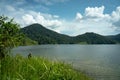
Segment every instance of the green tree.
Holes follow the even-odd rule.
[[[6,56],[7,55],[9,55],[9,53],[12,48],[17,46],[20,45],[22,38],[23,38],[21,33],[20,32],[20,26],[16,23],[13,21],[14,20],[4,16],[0,16],[0,58],[2,58]]]

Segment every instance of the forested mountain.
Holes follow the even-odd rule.
[[[33,40],[37,41],[39,45],[40,44],[69,44],[70,38],[69,36],[61,34],[58,33],[48,29],[39,24],[33,24],[31,25],[30,25],[26,27],[21,29],[22,32],[27,36]]]
[[[86,33],[75,37],[75,41],[79,43],[80,42],[86,42],[88,44],[115,44],[116,42],[111,39],[108,38],[104,36],[94,33]]]
[[[120,34],[116,35],[108,36],[107,37],[117,42],[118,43],[120,43]]]
[[[115,36],[114,35],[114,40],[116,40],[119,44],[120,42],[120,34],[119,34]]]
[[[21,41],[21,46],[25,46],[32,45],[37,45],[38,43],[38,42],[31,39],[26,36],[25,35]]]
[[[51,30],[50,30],[39,24],[33,24],[31,25],[30,25],[21,29],[22,32],[28,37],[33,40],[38,42],[38,44],[114,44],[120,42],[120,34],[115,36],[104,36],[94,33],[87,33],[73,37],[62,34],[60,34]]]

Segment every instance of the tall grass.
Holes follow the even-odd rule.
[[[0,80],[92,80],[85,75],[79,72],[74,71],[70,65],[62,63],[63,62],[48,61],[47,59],[38,57],[31,57],[30,59],[20,56],[17,56],[13,57],[7,57],[4,59],[0,60]]]

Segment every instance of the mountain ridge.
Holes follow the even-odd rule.
[[[40,24],[36,23],[34,24],[32,24],[21,29],[22,32],[28,37],[33,40],[37,41],[39,45],[40,44],[79,44],[83,43],[90,44],[113,44],[120,43],[120,34],[112,36],[106,36],[100,35],[96,33],[91,32],[87,32],[87,33],[75,36],[70,36],[63,34],[61,34],[46,28]]]

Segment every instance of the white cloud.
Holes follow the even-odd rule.
[[[1,11],[5,14],[4,15],[11,17],[9,18],[14,18],[16,22],[20,24],[22,26],[20,27],[25,27],[26,26],[34,23],[38,23],[46,27],[47,28],[51,29],[55,31],[60,32],[60,30],[56,29],[61,26],[62,22],[63,21],[59,20],[59,16],[58,15],[54,15],[43,13],[30,10],[26,10],[22,8],[15,8],[12,6],[8,5],[6,6],[5,7],[3,12],[3,10]]]
[[[103,6],[99,7],[89,7],[85,9],[85,13],[86,17],[95,18],[100,18],[105,16],[103,14],[105,7]]]
[[[57,18],[56,20],[56,17],[57,15],[44,14],[39,12],[29,11],[28,14],[26,14],[22,15],[22,19],[21,20],[23,21],[21,21],[24,26],[27,25],[34,23],[38,23],[46,27],[55,31],[60,32],[60,31],[56,29],[62,25],[62,21],[61,21]]]
[[[120,20],[120,6],[118,7],[117,7],[116,11],[114,11],[112,12],[112,16],[111,16],[113,21],[117,21]]]
[[[104,35],[108,35],[115,34],[120,32],[120,7],[117,7],[116,10],[115,10],[110,14],[105,14],[104,12],[105,8],[104,6],[98,7],[89,7],[85,9],[84,14],[82,14],[79,12],[77,12],[75,18],[71,21],[64,20],[59,17],[61,16],[56,15],[52,15],[47,13],[43,13],[30,10],[26,10],[21,8],[14,8],[12,5],[10,10],[6,5],[6,10],[5,15],[9,16],[10,17],[14,17],[15,21],[19,23],[22,27],[24,27],[33,23],[37,23],[41,24],[47,28],[51,29],[52,30],[56,31],[60,33],[69,35],[73,36],[85,33],[86,32],[93,32],[98,33]]]
[[[8,11],[15,11],[15,8],[9,5],[7,5],[6,8]]]
[[[55,18],[59,18],[59,16],[57,15],[52,16]]]
[[[81,20],[83,16],[78,12],[76,15],[76,20]]]
[[[39,13],[36,14],[38,15],[32,15],[36,17],[35,18],[36,22],[41,24],[47,27],[49,27],[53,28],[57,27],[61,25],[61,21],[58,20],[54,18],[54,16],[49,14],[47,15],[48,14],[43,14],[43,15]],[[47,16],[48,16],[48,17],[47,18]]]
[[[28,25],[32,23],[36,23],[36,22],[33,17],[33,16],[29,14],[25,14],[25,16],[24,14],[22,18],[25,25],[25,22],[27,26]]]
[[[116,31],[120,32],[120,6],[116,8],[116,11],[113,11],[111,15],[111,20],[112,26],[116,28]]]
[[[103,6],[99,7],[89,7],[85,9],[85,13],[82,15],[79,13],[76,14],[76,19],[75,19],[76,21],[74,22],[73,23],[77,22],[76,23],[75,29],[76,28],[79,30],[76,30],[74,34],[72,35],[74,35],[87,32],[94,32],[105,35],[109,35],[119,33],[120,27],[120,7],[117,7],[115,12],[114,10],[111,14],[104,14],[104,11],[105,7]],[[77,27],[78,26],[80,27]]]

